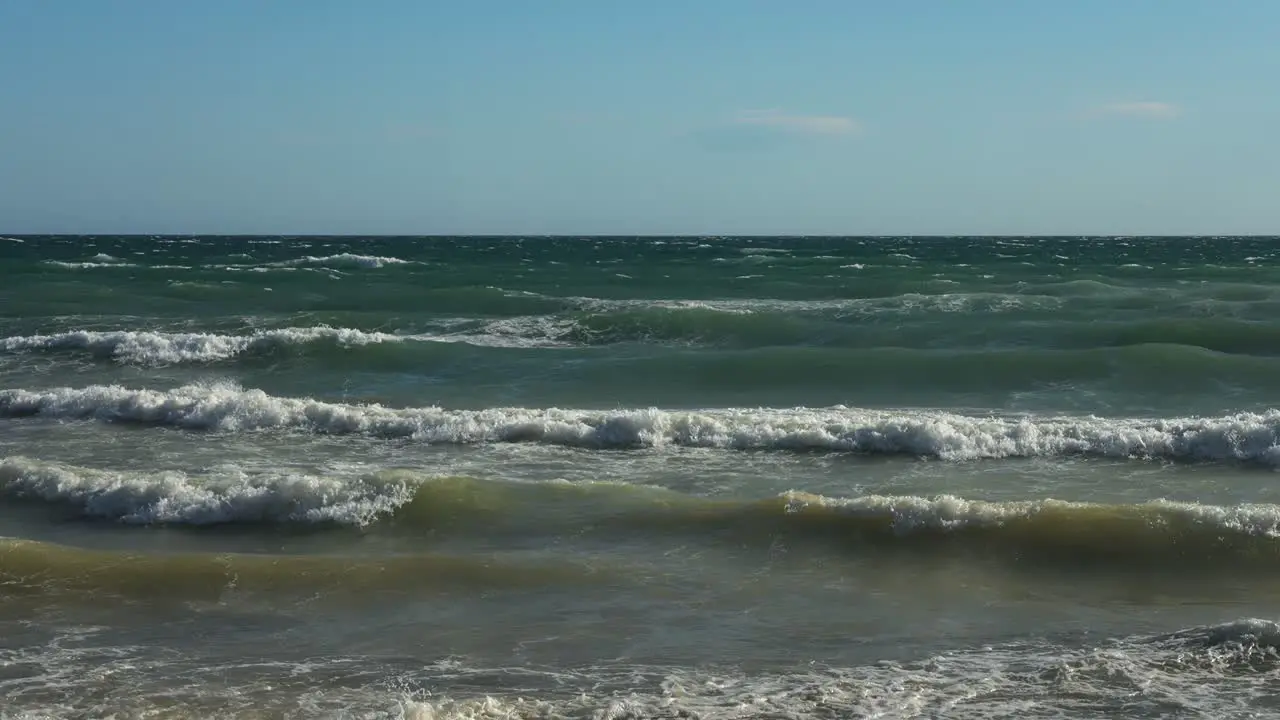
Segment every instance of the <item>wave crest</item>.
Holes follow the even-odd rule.
[[[269,267],[323,266],[337,268],[351,268],[374,269],[397,265],[419,264],[417,262],[394,257],[363,255],[345,252],[326,256],[310,256],[269,263]]]
[[[21,457],[0,459],[0,492],[9,496],[74,505],[83,516],[131,524],[177,524],[198,526],[231,523],[281,523],[365,525],[412,500],[413,489],[393,474],[343,478],[296,474],[249,474],[235,467],[197,478],[182,472],[144,473],[111,472],[41,462]]]
[[[84,517],[136,525],[208,525],[231,524],[363,527],[388,522],[401,532],[437,534],[481,534],[489,542],[510,534],[526,538],[588,535],[658,537],[688,536],[709,544],[728,537],[733,542],[770,542],[779,537],[820,544],[828,550],[907,549],[936,553],[972,552],[999,557],[1053,559],[1080,562],[1184,565],[1199,560],[1254,561],[1269,565],[1280,561],[1280,506],[1268,504],[1220,506],[1158,500],[1136,504],[1114,505],[1057,500],[989,501],[942,495],[933,497],[871,495],[841,498],[794,491],[758,500],[696,496],[656,487],[607,482],[515,482],[435,475],[407,470],[387,470],[344,476],[279,472],[251,473],[230,466],[199,475],[96,470],[18,457],[0,459],[0,496],[66,506]]]
[[[610,411],[561,409],[497,408],[473,410],[335,403],[306,398],[278,397],[226,383],[190,384],[168,390],[135,389],[117,385],[0,391],[0,416],[98,420],[230,432],[282,429],[331,434],[361,434],[382,438],[406,438],[435,444],[532,443],[590,448],[637,448],[690,447],[735,450],[814,451],[929,457],[953,461],[1060,456],[1247,462],[1280,467],[1280,410],[1207,418],[1136,419],[1062,416],[980,417],[937,411],[899,411],[834,408],[670,410],[644,409]]]
[[[69,261],[47,260],[45,264],[66,269],[121,268],[137,268],[142,266],[136,263],[120,262],[113,258],[109,261],[97,260],[83,261],[79,262]]]
[[[371,333],[353,329],[322,327],[288,328],[259,331],[242,336],[211,333],[177,333],[142,331],[99,331],[79,330],[47,335],[17,336],[0,339],[0,351],[7,352],[71,350],[85,350],[95,355],[109,357],[120,362],[151,366],[189,362],[210,362],[226,360],[245,353],[259,352],[282,347],[325,341],[348,347],[378,343],[402,341],[404,337],[385,333]]]

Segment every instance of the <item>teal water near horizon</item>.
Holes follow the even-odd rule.
[[[3,717],[709,717],[1265,717],[1280,715],[1280,485],[1280,238],[350,237],[9,236],[0,240],[0,684]]]

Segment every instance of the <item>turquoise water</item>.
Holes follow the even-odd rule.
[[[937,717],[1221,717],[1280,713],[1280,627],[1274,622],[1280,564],[1280,238],[513,238],[23,237],[0,239],[0,663],[5,717]]]

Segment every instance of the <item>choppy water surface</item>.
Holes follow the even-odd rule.
[[[1263,717],[1280,715],[1280,331],[1280,239],[1264,238],[462,238],[22,237],[0,243],[0,717],[818,718],[851,717]]]

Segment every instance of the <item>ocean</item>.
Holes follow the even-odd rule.
[[[14,236],[0,242],[0,718],[1165,718],[1280,717],[1280,238],[1012,237],[226,237]]]

